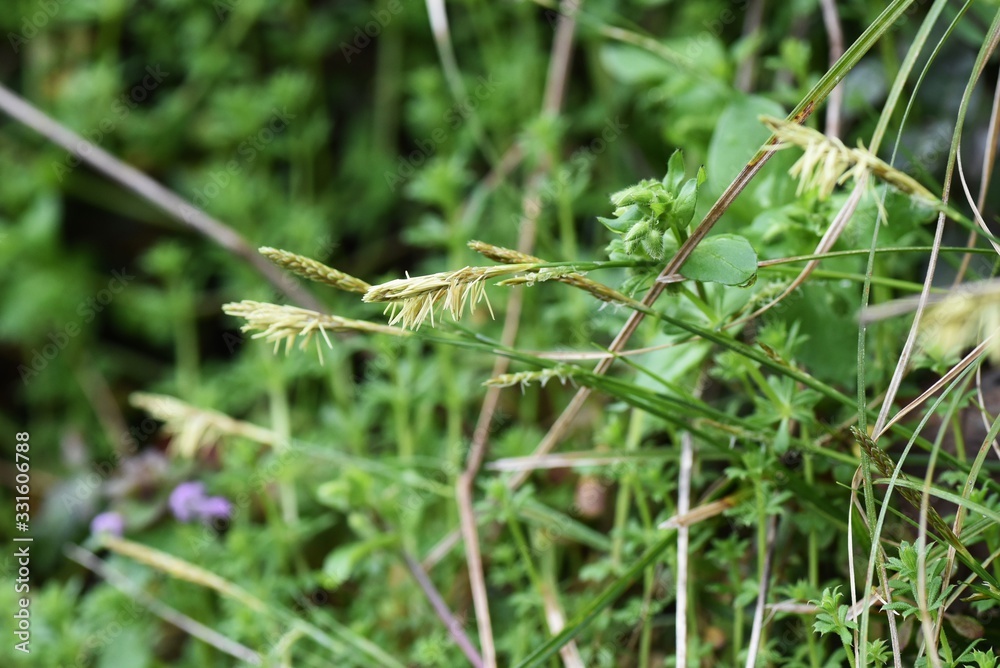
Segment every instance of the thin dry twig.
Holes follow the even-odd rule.
[[[997,138],[1000,133],[1000,72],[996,81],[988,132],[985,144],[977,202],[977,208],[981,210],[984,206],[996,159],[997,151]],[[952,285],[956,286],[962,282],[972,258],[972,254],[968,253],[963,256],[962,261]],[[969,249],[974,247],[977,236],[975,230],[970,230],[966,245]]]
[[[687,666],[688,639],[687,622],[687,606],[689,539],[689,527],[686,523],[677,526],[677,570],[675,624],[676,666]],[[678,493],[677,514],[682,517],[690,511],[691,480],[693,465],[693,438],[690,433],[685,431],[681,436],[681,453],[678,477]]]
[[[468,95],[455,54],[446,7],[445,0],[425,0],[430,24],[440,62],[455,103],[468,99]],[[487,136],[477,113],[473,112],[468,119],[469,125],[481,150],[491,165],[497,163],[496,152]]]
[[[146,200],[180,223],[209,238],[248,263],[284,294],[294,301],[317,311],[325,310],[322,303],[300,285],[287,279],[278,269],[262,258],[239,233],[196,207],[133,167],[121,161],[50,117],[0,84],[0,110],[76,156],[113,180]]]
[[[983,393],[982,380],[982,366],[976,369],[977,392],[977,396],[979,404],[978,411],[984,427],[989,432],[991,427],[990,422],[990,418],[987,413],[986,408],[987,404]],[[995,454],[1000,458],[1000,444],[997,439],[993,439],[990,444]],[[964,513],[964,508],[959,508],[958,512]]]
[[[835,0],[821,0],[821,5],[824,24],[829,39],[828,60],[829,67],[833,66],[840,58],[844,51],[844,38],[838,10]],[[825,134],[832,137],[839,137],[841,128],[841,115],[844,93],[844,85],[842,81],[831,91],[827,105],[825,123]]]
[[[466,556],[485,664],[492,667],[496,665],[485,580],[480,552],[477,522],[472,500],[474,481],[484,461],[492,423],[499,401],[501,388],[492,385],[487,390],[473,435],[473,439],[465,469],[458,479],[456,486],[456,497],[459,507],[461,535],[464,539]],[[556,115],[560,112],[570,61],[571,49],[576,27],[575,17],[580,5],[580,0],[563,0],[564,19],[558,22],[547,79],[543,112]],[[548,160],[543,160],[529,182],[529,190],[521,204],[526,216],[520,227],[518,238],[518,251],[529,255],[534,245],[537,217],[541,211],[540,187],[543,175],[549,168]],[[504,346],[514,345],[519,325],[524,292],[518,291],[511,295],[501,337]],[[506,373],[509,363],[508,358],[500,356],[495,361],[491,376],[496,377]],[[575,650],[576,646],[573,641],[567,645]]]
[[[512,457],[493,460],[485,465],[486,470],[505,471],[515,471],[530,468],[537,470],[609,466],[636,461],[630,457],[613,454],[608,454],[602,451],[588,451],[584,452],[555,453],[542,458],[522,457]]]
[[[980,212],[983,204],[984,194],[981,190],[980,197],[978,202],[974,202],[965,177],[961,155],[961,146],[956,146],[956,162],[959,176],[959,180],[978,226],[987,234],[987,239],[995,251],[1000,255],[1000,245],[991,238],[992,234],[987,224],[984,220]],[[970,236],[975,236],[974,230]]]
[[[889,413],[907,367],[916,345],[921,318],[928,301],[943,235],[945,214],[939,214],[932,246],[933,250],[929,256],[927,269],[917,308],[907,338],[892,376],[886,394],[886,399],[881,408],[873,429],[873,433],[881,433],[889,418]],[[947,203],[949,198],[951,182],[951,169],[946,177],[942,201]]]
[[[982,342],[965,357],[919,396],[898,412],[886,424],[883,429],[875,434],[872,440],[877,440],[895,424],[948,384],[970,365],[980,359],[995,337],[991,336]]]
[[[925,280],[920,296],[920,301],[903,348],[887,389],[886,397],[874,426],[874,433],[881,432],[886,422],[916,344],[920,321],[926,306],[932,284],[941,245],[946,217],[943,211],[938,216],[932,251],[929,256]],[[945,206],[949,203],[956,159],[948,159],[942,192],[941,201]],[[963,110],[967,99],[982,73],[982,65],[976,71],[972,72],[963,95]],[[994,29],[988,37],[988,42],[982,47],[987,54],[995,50],[1000,39],[1000,30]],[[960,114],[953,133],[953,144],[957,145],[962,133],[964,119]],[[980,62],[985,63],[987,59],[983,58]]]
[[[815,249],[813,254],[822,254],[830,250],[846,228],[856,210],[865,189],[868,177],[864,177],[855,186],[854,190],[836,216]],[[739,319],[731,325],[736,325],[756,319],[785,299],[804,283],[821,262],[818,258],[809,261],[791,283],[785,287],[780,295],[749,315]]]
[[[68,558],[91,571],[106,581],[110,586],[135,600],[153,614],[190,635],[243,662],[253,665],[262,665],[262,657],[255,651],[221,634],[158,600],[141,589],[141,587],[117,571],[109,567],[106,562],[93,553],[77,545],[68,545],[64,551]]]
[[[673,529],[681,527],[688,527],[715,517],[736,506],[740,499],[739,495],[731,495],[721,499],[703,504],[682,514],[678,513],[661,523],[657,528],[662,529]]]
[[[765,152],[756,161],[751,161],[731,183],[709,210],[702,221],[693,231],[660,273],[659,278],[665,278],[677,274],[696,246],[704,239],[738,195],[762,168],[773,153]],[[537,456],[549,453],[563,438],[591,393],[591,388],[583,386],[577,392],[537,446],[533,454]],[[600,375],[606,373],[615,360],[615,354],[622,350],[645,317],[645,311],[634,310],[608,348],[609,356],[602,359],[595,367],[593,374]],[[642,306],[651,307],[666,288],[666,284],[657,280],[642,299]],[[521,473],[507,482],[510,488],[517,488],[527,480],[529,474]],[[802,113],[797,121],[802,122],[808,117],[808,113]],[[773,136],[767,144],[775,143]]]
[[[128,424],[115,397],[114,393],[105,376],[95,364],[84,363],[75,368],[75,374],[85,397],[90,403],[110,442],[118,449],[118,453],[123,456],[138,451],[138,444],[128,430]]]
[[[408,568],[429,601],[435,612],[444,624],[449,634],[469,661],[473,668],[483,668],[483,660],[463,629],[463,625],[452,613],[431,580],[417,561],[408,553],[404,552],[403,557]]]
[[[549,633],[554,636],[559,634],[565,627],[565,616],[554,584],[547,579],[542,585],[541,594]],[[565,668],[586,668],[581,654],[575,642],[569,642],[560,649],[560,654]]]
[[[768,545],[762,570],[762,574],[755,611],[747,657],[746,668],[752,668],[756,665],[757,657],[762,636],[766,602],[768,594],[774,553],[776,542],[777,515],[770,515],[766,533]]]
[[[736,89],[745,93],[751,92],[754,88],[757,76],[759,48],[755,48],[747,57],[740,60],[734,83]],[[753,39],[759,33],[763,18],[765,0],[750,0],[746,12],[742,29],[742,35],[744,39]]]

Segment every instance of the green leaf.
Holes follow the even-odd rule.
[[[698,179],[689,179],[681,188],[677,195],[674,206],[671,224],[678,229],[687,229],[693,217],[697,203],[699,186]],[[703,170],[699,170],[699,174],[703,173]]]
[[[707,179],[704,192],[711,201],[722,193],[752,158],[771,133],[757,120],[758,116],[773,113],[778,117],[785,117],[784,109],[772,100],[756,96],[735,98],[722,112],[712,136],[706,161]],[[774,155],[756,178],[752,180],[727,210],[726,220],[747,223],[764,211],[786,205],[795,200],[796,182],[786,174],[801,153],[793,151],[784,151]]]
[[[619,234],[627,232],[631,227],[642,220],[642,213],[640,209],[637,205],[631,205],[615,218],[610,218],[598,217],[598,220],[610,230]]]
[[[757,96],[738,97],[722,111],[710,144],[706,168],[708,173],[708,190],[713,193],[719,193],[723,191],[769,137],[771,132],[757,120],[760,115],[771,115],[782,119],[786,115],[782,107],[772,100]]]
[[[338,548],[329,554],[325,560],[323,570],[329,586],[337,587],[350,578],[357,564],[371,552],[370,546],[363,542],[351,544]]]
[[[611,76],[621,82],[628,84],[639,84],[661,81],[673,73],[676,68],[673,64],[667,62],[661,57],[643,49],[629,45],[622,45],[610,44],[601,49],[600,54],[601,63]]]
[[[668,162],[668,171],[662,182],[669,192],[676,193],[680,188],[684,179],[685,173],[685,166],[682,151],[676,150],[671,156]]]
[[[338,548],[328,554],[323,565],[323,571],[326,578],[326,585],[335,588],[347,581],[353,574],[358,565],[372,553],[396,542],[396,537],[390,534],[383,534],[367,540],[349,544]]]
[[[757,267],[757,254],[747,239],[738,235],[722,234],[707,238],[695,248],[690,257],[680,269],[680,273],[688,279],[744,287],[748,287],[756,281]]]

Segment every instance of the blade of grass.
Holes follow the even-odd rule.
[[[517,664],[517,668],[529,668],[544,665],[546,661],[557,653],[565,644],[574,639],[606,608],[610,605],[639,578],[647,567],[655,563],[659,556],[676,543],[671,531],[667,535],[655,543],[620,576],[584,608],[583,612],[571,621],[564,630],[531,653],[521,663]]]
[[[117,554],[128,557],[178,579],[208,588],[247,607],[257,613],[271,617],[298,630],[335,654],[349,656],[356,652],[377,661],[379,665],[394,668],[404,668],[402,664],[372,642],[356,634],[353,630],[330,619],[328,623],[333,624],[338,637],[334,637],[282,607],[266,603],[239,586],[205,569],[161,551],[127,540],[104,534],[102,538],[103,544]]]
[[[937,0],[923,21],[895,80],[871,141],[871,151],[877,151],[903,90],[905,83],[928,39],[932,28],[946,5],[945,0]],[[865,593],[870,589],[874,573],[877,569],[885,600],[891,600],[891,590],[885,573],[884,556],[879,545],[880,523],[872,531],[872,550],[865,583]],[[863,434],[866,427],[867,406],[865,354],[866,328],[862,323],[858,333],[858,394],[859,428]],[[871,479],[871,462],[867,452],[862,456],[862,469],[867,520],[870,528],[875,519],[874,498]],[[869,607],[865,606],[856,636],[859,640],[857,648],[859,666],[867,665]],[[877,223],[872,236],[866,271],[867,278],[862,297],[863,306],[869,303],[875,253],[879,227]],[[902,369],[898,364],[889,388],[886,392],[876,423],[877,427],[882,424],[895,396],[894,382],[898,385],[897,375]],[[934,48],[914,88],[918,89],[929,66],[933,62],[945,39],[969,5],[968,1]],[[895,620],[890,615],[889,622],[895,668],[901,668],[901,659]],[[894,162],[905,122],[916,96],[914,90],[905,109],[890,162]],[[941,243],[941,234],[944,218],[943,212],[939,217],[932,250],[930,275],[933,271],[933,263]],[[925,301],[931,284],[928,278],[921,293],[921,299]],[[907,345],[912,345],[912,335],[904,346],[904,357]],[[854,586],[852,569],[852,596]]]
[[[192,636],[241,661],[254,665],[262,665],[262,657],[250,648],[236,642],[167,605],[147,593],[136,583],[114,569],[110,568],[106,562],[90,551],[76,545],[68,545],[65,549],[67,557],[88,569],[103,579],[114,588],[129,596],[155,615]]]

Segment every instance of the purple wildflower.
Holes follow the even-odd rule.
[[[224,519],[230,516],[232,509],[231,503],[225,498],[221,496],[206,496],[204,484],[200,482],[186,482],[177,486],[170,495],[169,504],[172,513],[180,522],[190,522],[196,519],[207,522],[217,519]]]
[[[103,533],[107,533],[116,536],[122,536],[124,531],[125,523],[124,517],[119,512],[103,512],[94,517],[90,525],[90,530],[92,535],[98,535]]]
[[[168,503],[175,518],[183,522],[191,522],[198,514],[198,508],[205,496],[204,484],[200,482],[184,482],[179,485],[171,492]]]
[[[202,520],[207,521],[215,519],[226,519],[230,516],[232,509],[231,503],[225,498],[221,496],[208,497],[203,499],[198,511]]]

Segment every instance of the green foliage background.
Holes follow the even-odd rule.
[[[251,341],[219,307],[243,299],[284,302],[287,298],[245,263],[14,121],[0,120],[0,352],[5,368],[2,434],[31,433],[33,666],[231,665],[235,659],[182,633],[64,556],[64,544],[93,544],[87,524],[104,509],[127,517],[126,536],[204,567],[328,632],[329,646],[286,635],[288,624],[105,551],[100,554],[151,595],[268,658],[298,665],[377,666],[358,640],[364,637],[403,665],[467,665],[401,557],[423,557],[459,523],[453,486],[463,466],[493,358],[481,350],[341,335],[321,366],[311,351],[274,355],[267,344]],[[15,0],[0,10],[0,80],[58,121],[196,204],[258,246],[272,246],[315,258],[371,282],[488,263],[465,247],[470,238],[516,248],[526,193],[539,193],[535,255],[554,261],[607,260],[609,196],[644,179],[661,179],[676,148],[690,173],[707,170],[693,219],[696,224],[768,135],[758,115],[785,116],[830,66],[818,1],[767,3],[760,30],[747,34],[747,1],[587,0],[582,6],[561,113],[541,113],[554,29],[564,17],[539,3],[463,0],[447,4],[458,78],[442,66],[425,3],[409,1],[317,3],[268,0]],[[824,613],[775,612],[757,665],[843,665],[837,603],[827,588],[847,585],[849,489],[860,453],[840,425],[857,413],[734,352],[697,341],[664,349],[614,373],[640,390],[700,402],[732,420],[707,426],[693,477],[693,504],[729,498],[734,508],[691,528],[689,665],[743,665],[771,516],[781,516],[770,600],[822,601]],[[680,426],[633,409],[626,396],[610,390],[593,398],[561,448],[630,455],[612,466],[538,471],[527,486],[509,493],[496,470],[483,470],[475,493],[500,665],[517,665],[548,640],[542,594],[553,586],[570,621],[667,534],[655,527],[675,513]],[[729,334],[851,397],[857,392],[857,326],[866,256],[828,258],[811,280],[765,319]],[[676,554],[669,549],[576,639],[585,666],[673,665]],[[791,152],[774,157],[725,215],[714,231],[745,236],[763,260],[811,253],[847,194],[825,201],[796,193]],[[931,186],[941,179],[961,90],[993,15],[991,3],[976,3],[951,35],[918,94],[902,139],[907,171]],[[517,349],[598,352],[609,344],[629,313],[553,282],[527,289]],[[127,399],[135,391],[163,393],[292,436],[295,447],[282,455],[242,437],[207,442],[194,460],[165,457],[170,439]],[[905,50],[927,10],[919,3],[847,77],[843,110],[846,144],[870,137]],[[573,386],[556,383],[503,393],[488,460],[528,455],[573,395]],[[775,267],[746,289],[707,283],[657,306],[673,317],[713,330],[775,296],[794,274]],[[165,510],[173,486],[195,478],[235,502],[232,522],[222,531],[178,523]],[[927,246],[933,233],[930,212],[889,191],[879,247]],[[895,322],[869,330],[865,383],[871,397],[888,385],[908,323]],[[876,259],[875,302],[912,293],[923,277],[926,253],[890,253]],[[461,546],[428,572],[473,641],[477,635]],[[957,604],[985,650],[1000,641],[996,605]],[[509,289],[487,287],[496,320],[480,307],[461,326],[499,340]],[[383,322],[379,307],[309,284],[308,289],[338,315]],[[868,249],[879,207],[869,196],[835,250]],[[858,0],[837,3],[849,44],[883,8]],[[648,322],[630,345],[638,347],[680,342],[687,334],[661,322]],[[990,116],[989,91],[981,90],[970,106],[966,135],[983,136]],[[650,275],[614,268],[591,275],[615,288],[648,286]],[[916,396],[945,362],[922,358],[903,395]],[[974,500],[997,512],[996,467],[990,464]],[[997,526],[985,523],[976,539],[992,554],[1000,542]],[[890,554],[916,531],[895,518]],[[855,556],[867,557],[870,539],[855,516]],[[948,465],[960,486],[970,466],[961,454]],[[971,638],[946,625],[957,658]],[[878,614],[868,638],[887,638],[885,616]],[[0,610],[14,610],[16,595],[4,584]],[[4,576],[17,572],[9,548],[3,556]],[[22,661],[6,636],[0,656]],[[992,275],[991,262],[975,260],[976,276]],[[596,495],[594,512],[582,512],[586,490]],[[904,656],[917,662],[916,638]]]

